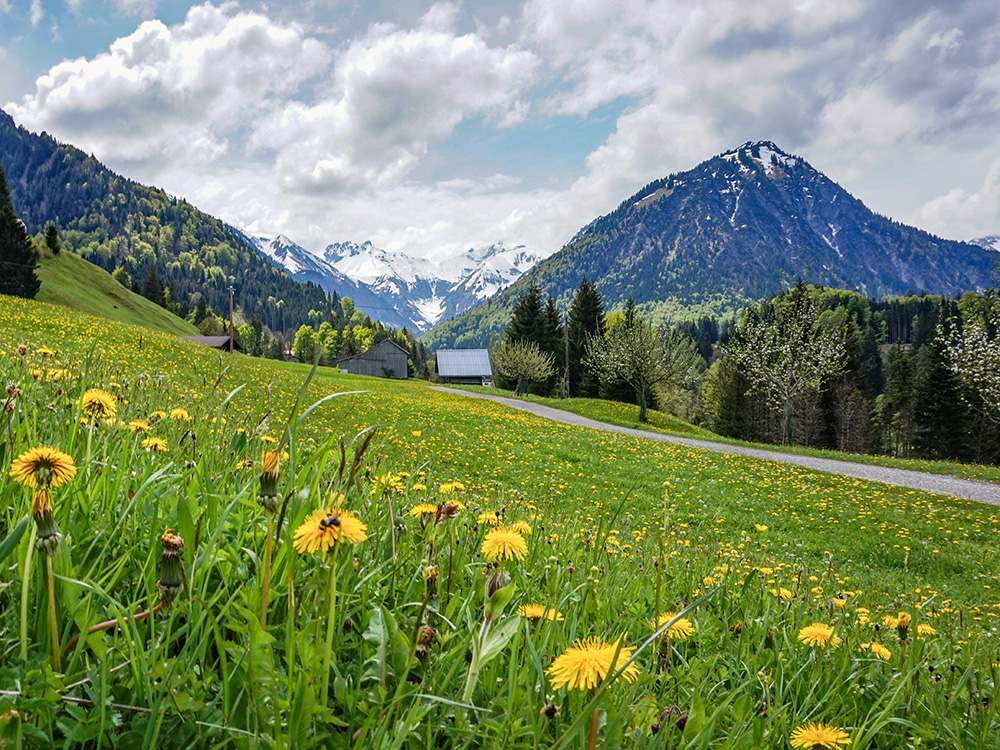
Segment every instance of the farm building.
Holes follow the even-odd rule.
[[[390,340],[385,340],[369,348],[367,352],[340,360],[339,364],[342,372],[351,374],[400,379],[406,379],[408,372],[407,364],[408,352]]]
[[[488,350],[482,349],[468,349],[466,350],[438,350],[436,354],[436,370],[440,380],[444,382],[459,384],[491,385],[493,376]]]
[[[206,345],[219,350],[229,351],[230,347],[230,338],[227,334],[220,336],[185,336],[179,337],[185,340]],[[240,340],[233,338],[233,351],[243,352],[244,350],[239,341]]]

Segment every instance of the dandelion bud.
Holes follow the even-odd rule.
[[[27,352],[27,346],[23,344],[22,344],[17,347],[17,353],[21,356],[25,356]]]
[[[36,548],[53,558],[63,537],[55,521],[49,493],[47,487],[43,486],[35,493],[32,504],[32,513],[37,527],[36,540]]]
[[[279,465],[279,455],[277,451],[264,450],[262,456],[262,470],[258,495],[258,503],[269,513],[276,513],[280,508],[280,498],[277,488],[280,470]]]
[[[907,638],[909,626],[911,622],[911,615],[907,612],[900,612],[897,621],[896,629],[900,640],[904,642]]]
[[[675,724],[678,729],[683,732],[686,726],[688,719],[688,714],[681,714],[677,720]]]
[[[162,603],[166,606],[170,606],[180,591],[184,581],[184,570],[180,555],[180,549],[184,547],[183,539],[178,535],[172,533],[172,529],[167,529],[163,534],[160,539],[163,550],[161,562],[161,573],[160,578],[156,585],[161,597]]]
[[[659,722],[655,722],[651,727],[651,734],[654,735],[658,734],[660,730],[661,726]]]
[[[773,650],[774,646],[774,637],[772,629],[767,629],[765,636],[765,648]]]
[[[425,581],[427,598],[430,599],[435,597],[437,593],[437,572],[435,566],[431,565],[426,565],[424,568],[424,577]]]
[[[505,587],[510,583],[510,576],[501,569],[497,569],[493,574],[487,583],[486,592],[486,599],[489,600],[496,592]]]

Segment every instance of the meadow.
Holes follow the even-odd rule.
[[[0,745],[18,747],[273,747],[984,748],[1000,746],[997,711],[999,509],[898,488],[551,423],[493,404],[432,391],[424,383],[383,381],[223,354],[138,327],[114,324],[49,305],[5,298],[0,305],[0,468]]]

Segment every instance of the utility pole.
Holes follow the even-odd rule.
[[[234,345],[234,314],[233,310],[234,290],[234,286],[229,286],[229,309],[230,335],[229,350],[232,354]]]

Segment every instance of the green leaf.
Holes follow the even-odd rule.
[[[28,528],[30,523],[30,517],[26,514],[23,519],[15,526],[0,545],[0,563],[2,563],[16,548],[20,540],[24,533]]]
[[[506,619],[486,636],[483,641],[479,662],[480,666],[487,664],[501,652],[519,629],[521,618],[516,615]]]

